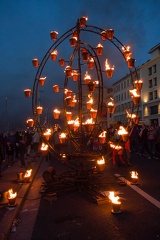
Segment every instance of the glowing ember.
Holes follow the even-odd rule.
[[[120,126],[118,131],[118,135],[124,135],[128,134],[128,133],[123,126]]]
[[[97,164],[101,165],[104,164],[105,164],[105,160],[103,156],[102,155],[102,159],[98,160],[97,159]]]
[[[138,173],[135,171],[131,171],[131,178],[138,179]]]
[[[30,177],[32,172],[32,169],[28,170],[27,170],[24,176],[24,178]]]
[[[119,197],[114,195],[115,194],[112,190],[110,193],[109,191],[109,199],[113,202],[111,203],[117,204],[121,204],[121,202],[119,202]]]
[[[105,63],[105,67],[107,71],[108,69],[111,70],[109,69],[114,70],[114,66],[110,67],[108,63],[108,59],[106,59]]]
[[[17,194],[17,192],[13,193],[13,189],[12,188],[8,190],[8,199],[12,199],[16,198]]]

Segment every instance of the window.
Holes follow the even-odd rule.
[[[153,100],[153,92],[149,92],[149,100]]]
[[[155,90],[154,93],[154,99],[157,99],[157,90]]]
[[[150,108],[150,113],[151,115],[156,114],[158,114],[158,105],[156,105],[151,107]]]
[[[156,76],[153,80],[153,85],[156,86],[157,86],[157,78]]]
[[[129,79],[127,79],[127,88],[129,85]]]
[[[149,76],[152,75],[152,67],[148,68],[148,74]]]
[[[153,79],[149,80],[149,87],[150,89],[153,85],[152,84],[152,80]]]
[[[126,88],[126,81],[124,81],[124,88]]]
[[[126,92],[124,92],[124,100],[126,100]]]
[[[123,89],[123,81],[121,84],[121,89]]]
[[[121,95],[121,99],[123,102],[123,92]]]
[[[156,73],[156,65],[157,64],[153,65],[153,73]]]

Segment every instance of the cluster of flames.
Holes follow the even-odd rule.
[[[136,179],[138,179],[138,173],[135,171],[131,171],[131,178]]]
[[[28,169],[30,170],[27,170],[24,176],[24,178],[27,178],[31,176],[32,170],[33,169]]]
[[[110,67],[110,65],[108,63],[108,59],[106,59],[105,62],[105,66],[106,70],[114,70],[114,66]]]
[[[114,144],[114,143],[110,141],[108,142],[111,148],[117,150],[123,149],[123,147],[118,144]]]
[[[98,137],[101,138],[105,138],[106,137],[106,133],[108,132],[104,131],[100,134],[99,135]]]
[[[13,199],[17,197],[17,192],[13,192],[13,189],[12,188],[8,190],[8,199]]]
[[[122,126],[120,126],[118,131],[118,135],[128,135],[128,131],[126,131],[126,129]]]
[[[122,203],[118,200],[120,199],[119,196],[115,196],[115,194],[112,190],[110,193],[109,191],[109,197],[108,195],[109,198],[113,204],[120,204]]]
[[[97,164],[100,165],[105,164],[105,160],[103,155],[102,158],[103,159],[97,160]]]
[[[40,147],[41,151],[47,151],[48,149],[48,144],[42,143],[41,148]]]

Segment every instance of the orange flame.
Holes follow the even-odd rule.
[[[131,171],[131,178],[135,178],[138,179],[138,173],[135,171]]]
[[[13,193],[13,189],[12,188],[8,190],[8,199],[12,199],[16,198],[17,194],[17,192]]]
[[[32,172],[32,169],[28,170],[27,170],[24,176],[24,178],[30,177]]]
[[[114,66],[110,67],[110,65],[108,63],[108,59],[106,59],[105,64],[106,71],[108,69],[114,70]]]
[[[110,193],[109,191],[109,199],[113,202],[111,203],[117,204],[121,204],[121,202],[119,202],[119,196],[115,196],[115,194],[112,190]]]

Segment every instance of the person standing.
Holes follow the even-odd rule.
[[[141,148],[140,153],[142,157],[146,152],[147,156],[149,155],[148,140],[148,129],[146,125],[144,124],[142,124],[142,127],[139,134],[140,138],[140,146]]]
[[[7,141],[6,146],[6,153],[8,161],[8,167],[11,167],[13,165],[14,153],[14,148],[10,141]]]
[[[32,138],[33,148],[34,151],[37,155],[39,152],[40,138],[38,131],[34,131],[36,132],[34,133]]]
[[[1,172],[2,172],[2,168],[1,170],[2,167],[2,164],[5,160],[5,149],[3,136],[4,135],[0,134],[0,177],[2,177]]]
[[[28,130],[25,134],[26,148],[28,149],[26,150],[27,156],[30,156],[31,148],[32,140],[32,136],[30,132]]]
[[[25,141],[22,136],[20,136],[19,143],[19,150],[21,165],[21,167],[26,167],[25,157],[26,151],[26,146]]]

